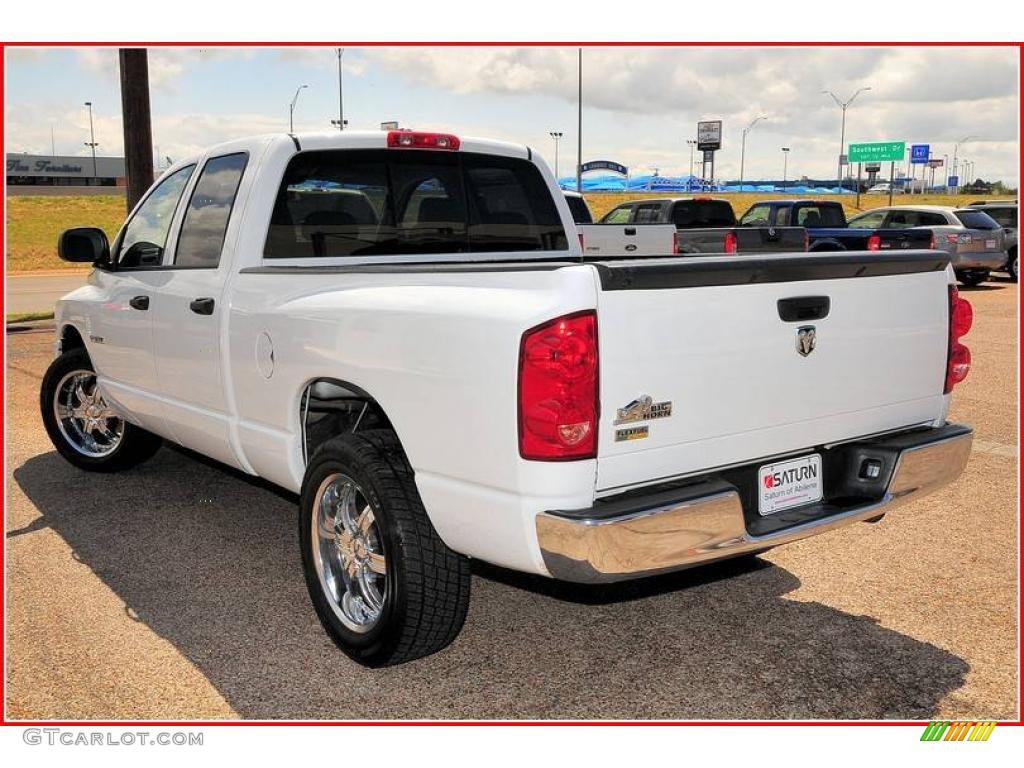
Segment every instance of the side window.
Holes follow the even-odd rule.
[[[889,229],[897,229],[917,226],[917,216],[912,212],[900,210],[896,210],[889,213],[885,220],[884,228]]]
[[[129,222],[125,229],[119,244],[115,246],[115,262],[118,268],[125,269],[160,265],[166,245],[169,229],[180,199],[195,166],[191,165],[182,168],[158,182]]]
[[[947,220],[943,214],[927,212],[919,212],[917,215],[917,222],[916,226],[944,226],[948,224]]]
[[[992,207],[984,210],[987,214],[1003,227],[1008,228],[1017,228],[1017,209],[1008,207]]]
[[[740,226],[770,226],[770,220],[771,206],[765,205],[755,205],[743,215],[739,223]],[[779,216],[783,216],[782,209],[779,209]]]
[[[876,229],[880,228],[887,212],[883,211],[873,211],[856,217],[849,222],[849,226],[855,228],[859,228]]]
[[[208,159],[196,184],[182,223],[175,255],[175,266],[213,268],[218,266],[228,223],[235,198],[248,157],[245,152]]]
[[[461,156],[466,180],[467,196],[470,202],[469,247],[470,252],[567,250],[568,242],[561,220],[550,191],[536,167],[531,163],[518,159],[467,153]]]
[[[615,209],[605,216],[601,223],[614,224],[625,224],[629,223],[632,210],[632,207],[628,206],[623,206]]]

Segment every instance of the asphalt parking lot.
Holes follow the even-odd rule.
[[[122,475],[89,475],[60,460],[45,436],[38,413],[38,386],[53,349],[50,332],[8,335],[6,459],[7,715],[10,719],[391,718],[810,718],[1015,719],[1017,715],[1018,472],[1017,429],[1017,285],[999,279],[963,293],[975,307],[972,376],[956,390],[952,418],[976,427],[976,443],[966,474],[952,488],[896,511],[878,525],[858,525],[777,549],[747,563],[729,563],[614,587],[582,589],[477,565],[467,626],[452,647],[438,655],[396,668],[368,671],[347,660],[323,633],[308,601],[298,559],[294,498],[180,450],[164,448],[151,462]]]

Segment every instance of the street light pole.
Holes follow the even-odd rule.
[[[298,87],[292,100],[290,106],[290,126],[289,133],[294,133],[294,110],[300,93],[302,89],[308,88],[308,85],[304,84]]]
[[[686,142],[689,146],[690,150],[689,173],[689,178],[687,184],[688,191],[692,185],[694,160],[694,150],[697,144],[697,140],[687,140]]]
[[[343,131],[345,126],[343,102],[343,89],[342,66],[342,58],[345,48],[337,48],[338,72],[339,100],[339,119],[338,121],[339,131]]]
[[[740,192],[743,191],[745,157],[745,143],[747,135],[758,122],[767,119],[767,117],[762,115],[757,117],[742,131],[741,150],[741,163],[739,183]]]
[[[845,144],[845,126],[846,110],[850,106],[860,93],[871,90],[871,86],[866,86],[860,88],[849,97],[845,102],[841,100],[830,90],[825,90],[821,93],[830,95],[842,111],[840,150],[837,165],[837,178],[838,186],[842,189],[842,157]]]
[[[963,138],[955,144],[952,167],[953,171],[952,175],[956,176],[957,164],[957,157],[959,148],[961,145],[974,138],[971,134]],[[956,189],[958,190],[960,185],[958,177]]]
[[[578,123],[577,140],[578,138],[577,153],[576,182],[576,192],[581,193],[582,182],[581,178],[582,172],[582,48],[578,48]]]
[[[783,153],[784,159],[784,164],[782,186],[784,192],[786,188],[787,182],[787,174],[788,154],[790,151],[790,147],[782,147],[781,149]]]
[[[551,131],[549,134],[554,141],[555,155],[555,171],[556,183],[558,182],[559,174],[559,140],[564,136],[562,132]]]
[[[93,176],[94,180],[97,176],[96,151],[97,142],[95,142],[92,109],[92,102],[90,101],[83,104],[88,107],[90,128],[90,141],[85,144],[86,146],[90,147],[92,156]]]

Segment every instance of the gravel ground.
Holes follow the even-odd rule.
[[[976,426],[976,446],[965,476],[944,492],[898,510],[878,525],[859,525],[783,547],[743,564],[728,563],[632,584],[588,590],[477,565],[467,628],[448,651],[401,667],[368,672],[350,662],[325,638],[307,601],[297,553],[294,498],[179,450],[165,449],[141,468],[116,476],[86,475],[60,460],[45,437],[37,411],[38,385],[53,348],[49,332],[8,335],[7,470],[7,717],[15,719],[331,718],[882,718],[1015,719],[1017,715],[1017,286],[999,280],[963,293],[974,303],[973,373],[957,391],[952,418]]]

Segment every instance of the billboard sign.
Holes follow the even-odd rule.
[[[865,166],[865,171],[869,173],[878,173],[881,169],[881,164],[876,162],[877,163],[867,163]]]
[[[697,125],[697,149],[703,151],[713,151],[721,148],[722,120],[714,120],[712,121],[700,121]]]
[[[930,149],[930,145],[925,144],[911,145],[911,163],[916,164],[925,164],[929,162]]]
[[[584,163],[580,166],[581,173],[597,170],[607,170],[624,176],[628,176],[628,167],[617,162],[606,160],[597,160]]]
[[[894,162],[903,160],[906,152],[906,143],[901,141],[850,144],[848,157],[851,162]]]
[[[942,167],[944,163],[943,159],[930,159],[928,162],[928,166],[933,169]]]

